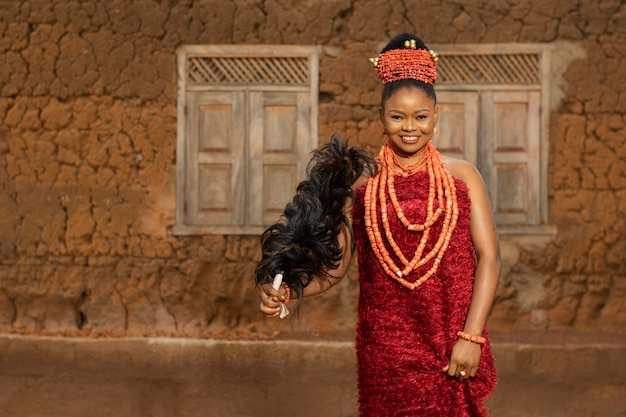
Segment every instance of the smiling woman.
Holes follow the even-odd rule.
[[[380,167],[334,215],[342,222],[326,222],[327,229],[316,227],[320,223],[303,208],[287,207],[300,215],[286,218],[284,223],[271,228],[273,240],[288,236],[288,231],[301,223],[312,227],[319,233],[316,244],[329,246],[337,255],[331,264],[317,263],[317,268],[304,268],[308,263],[288,262],[291,271],[305,270],[301,276],[290,276],[289,284],[295,288],[299,298],[319,293],[336,284],[346,273],[354,246],[358,249],[359,285],[358,327],[356,340],[360,413],[362,417],[384,416],[479,417],[488,415],[483,402],[495,387],[496,374],[485,324],[494,296],[500,271],[498,239],[486,191],[479,172],[469,162],[441,156],[433,142],[439,115],[435,91],[437,55],[428,49],[420,39],[410,34],[402,34],[393,39],[373,62],[384,85],[379,116],[384,128],[384,139],[378,159]],[[291,293],[285,285],[277,290],[264,283],[277,272],[266,267],[285,256],[284,249],[275,250],[264,240],[263,260],[257,269],[261,312],[270,317],[278,316],[282,302],[288,302]],[[339,148],[329,159],[318,159],[312,173],[349,159],[351,149]],[[332,205],[345,189],[338,186],[337,190],[310,196],[317,206]],[[290,251],[310,253],[303,245]],[[347,174],[335,169],[338,175],[348,178]]]

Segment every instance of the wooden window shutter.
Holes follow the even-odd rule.
[[[455,158],[465,159],[474,165],[477,164],[478,107],[479,94],[474,91],[444,91],[437,93],[437,103],[439,107],[439,134],[433,137],[433,141],[440,152]]]
[[[250,151],[249,224],[253,226],[261,226],[273,223],[279,218],[287,202],[291,200],[298,184],[303,178],[310,153],[311,134],[310,123],[310,99],[308,93],[296,92],[250,92],[250,124],[249,147]]]
[[[186,159],[187,206],[185,223],[191,225],[218,225],[241,226],[245,220],[243,207],[244,197],[244,171],[240,168],[244,167],[244,149],[246,117],[244,92],[239,91],[223,92],[190,92],[187,96],[188,113]]]
[[[497,224],[519,224],[538,225],[540,221],[539,197],[540,193],[540,105],[541,93],[536,91],[512,91],[506,92],[484,91],[482,95],[482,128],[479,142],[482,147],[480,166],[492,168],[482,171],[490,196]]]

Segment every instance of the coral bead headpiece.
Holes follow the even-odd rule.
[[[434,84],[437,78],[436,67],[436,63],[438,60],[438,54],[432,50],[416,49],[416,44],[415,40],[407,40],[404,45],[405,49],[391,49],[370,60],[377,71],[378,77],[382,80],[384,84],[403,79],[415,79],[430,84]]]

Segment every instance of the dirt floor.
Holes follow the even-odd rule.
[[[197,417],[319,417],[357,417],[354,349],[351,340],[329,340],[318,334],[310,334],[302,340],[275,337],[264,340],[230,340],[155,338],[108,338],[104,339],[41,337],[10,335],[0,335],[0,416],[5,417]],[[626,359],[626,338],[609,335],[549,334],[493,335],[493,346],[499,371],[499,384],[489,403],[493,417],[626,417],[626,379],[621,372]]]

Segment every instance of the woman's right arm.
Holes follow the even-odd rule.
[[[342,278],[346,275],[352,260],[353,254],[352,248],[353,246],[351,232],[344,227],[338,237],[339,243],[343,254],[337,268],[328,271],[328,276],[317,276],[304,290],[304,295],[305,297],[319,294],[329,289],[341,281]]]
[[[342,278],[346,275],[352,261],[353,255],[353,238],[348,226],[344,226],[338,236],[338,242],[342,251],[343,255],[336,268],[327,271],[328,276],[315,276],[311,281],[304,289],[304,297],[316,295],[326,291],[341,281]],[[288,295],[287,291],[283,285],[278,291],[273,289],[271,284],[258,285],[258,289],[260,300],[260,311],[267,317],[275,317],[279,315],[280,311],[280,303],[284,301]],[[352,226],[352,201],[344,209],[351,228]],[[291,293],[292,298],[297,296],[293,293]],[[272,295],[272,299],[268,298]]]
[[[268,275],[288,267],[278,267],[282,263],[291,264],[301,262],[301,268],[310,270],[313,276],[306,276],[302,282],[305,286],[301,294],[290,294],[299,299],[324,292],[339,282],[347,272],[353,257],[352,214],[354,192],[366,179],[377,174],[378,164],[364,149],[347,147],[347,140],[342,140],[333,135],[331,141],[315,152],[307,169],[307,179],[299,184],[297,189],[298,195],[286,209],[284,216],[286,223],[273,235],[274,228],[267,229],[262,239],[264,257],[255,271],[255,278],[261,302],[260,311],[267,316],[279,315],[280,302],[288,297],[284,284],[277,292],[268,283]],[[301,251],[298,242],[304,229],[296,227],[315,220],[306,217],[309,209],[302,204],[310,200],[323,208],[323,216],[337,216],[336,220],[343,220],[326,224],[312,225],[320,245],[311,245],[310,251]],[[282,229],[289,230],[292,225],[296,228],[296,235],[282,236]],[[296,277],[289,275],[287,280],[301,289]],[[341,259],[334,265],[335,255],[341,253]],[[298,265],[292,265],[288,269],[297,269]],[[318,230],[316,226],[322,226],[323,230]],[[308,240],[313,236],[303,236]],[[337,199],[341,199],[341,203],[337,204]],[[280,248],[287,248],[282,253]],[[328,239],[337,239],[329,242]]]

